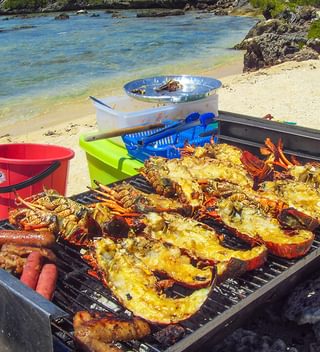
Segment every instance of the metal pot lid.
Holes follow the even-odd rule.
[[[209,96],[215,94],[216,90],[221,87],[222,83],[218,80],[210,77],[206,77],[186,75],[170,75],[168,76],[159,76],[135,80],[127,83],[124,85],[124,89],[127,95],[136,99],[147,102],[168,103],[180,103],[199,100]]]

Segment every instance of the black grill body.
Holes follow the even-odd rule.
[[[185,336],[179,341],[169,347],[163,346],[154,338],[154,334],[164,327],[153,325],[151,336],[141,341],[132,341],[119,345],[126,351],[148,351],[152,352],[165,351],[169,352],[192,351],[204,351],[207,345],[218,341],[227,333],[236,327],[263,303],[270,302],[276,297],[287,292],[318,265],[320,260],[320,237],[317,233],[313,244],[307,255],[297,260],[288,260],[269,255],[266,263],[263,267],[245,274],[238,278],[229,279],[215,288],[207,301],[199,312],[181,324],[185,329]],[[53,350],[57,352],[71,351],[75,349],[72,334],[72,318],[76,311],[80,310],[101,309],[109,311],[121,316],[128,316],[128,312],[122,307],[102,283],[88,274],[89,266],[82,260],[78,249],[66,243],[60,242],[56,246],[55,251],[58,257],[59,278],[52,306],[57,307],[60,314],[54,313],[48,313],[51,326]],[[299,157],[305,160],[320,161],[320,131],[297,127],[240,115],[225,112],[221,112],[219,116],[219,129],[217,137],[219,141],[237,145],[245,149],[257,152],[259,147],[263,145],[265,137],[269,137],[275,142],[281,137],[285,146],[285,152]],[[147,192],[154,192],[149,184],[139,175],[127,180],[135,186]],[[72,197],[85,205],[96,201],[92,193],[88,192]],[[226,242],[234,247],[247,246],[225,230]],[[175,287],[172,292],[179,297],[188,293],[182,287]],[[34,292],[34,306],[39,305],[43,311],[43,303]],[[24,349],[24,351],[44,351],[35,345],[32,349]],[[6,221],[0,223],[0,228],[11,228]],[[7,348],[8,352],[20,350]],[[209,225],[216,226],[213,221]]]

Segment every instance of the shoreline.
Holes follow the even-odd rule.
[[[70,99],[66,103],[62,100],[53,105],[48,111],[41,113],[37,116],[26,120],[15,122],[2,126],[1,131],[0,139],[9,135],[12,137],[16,137],[34,132],[37,125],[36,130],[44,130],[49,128],[53,128],[58,125],[68,122],[72,123],[73,120],[81,119],[82,117],[95,114],[95,109],[89,97],[78,98]],[[184,74],[193,74],[213,77],[218,79],[223,77],[242,73],[243,61],[243,56],[238,58],[234,58],[211,69],[203,70],[200,72],[193,70],[189,71]],[[101,98],[108,96],[112,96],[125,95],[121,85],[117,87],[107,87],[102,94],[96,97]],[[149,108],[156,105],[155,104],[145,103],[141,103],[141,108]],[[95,116],[92,122],[95,123]]]

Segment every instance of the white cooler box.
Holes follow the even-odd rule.
[[[129,97],[130,96],[115,96],[102,99],[98,98],[111,107],[109,108],[95,102],[93,102],[96,109],[96,116],[98,129],[101,131],[110,131],[116,129],[158,122],[168,119],[173,120],[185,118],[189,113],[196,112],[202,113],[211,112],[218,116],[218,94],[214,94],[204,99],[189,102],[158,106],[156,103],[148,103],[139,101]]]

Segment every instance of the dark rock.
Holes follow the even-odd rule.
[[[238,8],[250,6],[250,2],[247,0],[236,0],[234,1],[232,6],[236,8]]]
[[[41,10],[43,11],[41,12],[57,12],[67,10],[65,9],[59,4],[55,2],[54,2],[49,4]]]
[[[304,324],[314,324],[320,322],[320,278],[313,280],[309,280],[304,282],[296,287],[291,295],[290,295],[284,308],[284,314],[287,319],[294,321],[299,325]]]
[[[91,17],[100,17],[100,14],[94,13],[89,16]]]
[[[123,9],[129,9],[131,8],[131,4],[130,1],[119,1],[118,4],[118,8]]]
[[[309,352],[320,352],[320,344],[316,343],[311,343],[309,346]]]
[[[125,17],[121,12],[115,11],[113,12],[111,17],[116,18],[125,18]]]
[[[287,8],[275,17],[277,18],[277,19],[286,21],[287,23],[291,23],[295,22],[297,17],[295,12],[291,11],[291,10]]]
[[[211,13],[217,16],[227,16],[229,13],[229,11],[225,9],[214,9],[216,10],[212,10]]]
[[[137,13],[137,17],[158,17],[175,16],[184,15],[185,13],[184,11],[179,9],[174,9],[176,10],[148,10],[142,11]]]
[[[0,27],[0,33],[9,32],[21,30],[30,29],[37,27],[33,25],[23,25],[21,26],[16,26],[12,28],[6,29],[1,29]]]
[[[246,50],[244,58],[244,71],[253,71],[265,67],[271,66],[286,61],[293,60],[300,61],[313,59],[317,59],[320,48],[320,41],[314,40],[309,40],[307,38],[310,25],[316,13],[314,8],[310,7],[299,8],[295,13],[288,9],[284,10],[277,18],[260,21],[250,30],[244,40],[235,46],[234,49]]]
[[[313,38],[315,39],[311,39],[307,41],[306,45],[314,50],[318,53],[320,54],[320,38]]]
[[[269,33],[278,34],[283,34],[287,32],[288,32],[289,26],[284,22],[277,19],[269,19],[271,20],[264,21],[260,21],[251,29],[250,30],[246,36],[245,39],[251,38],[262,35],[263,34]]]
[[[69,19],[69,15],[65,13],[62,13],[56,16],[55,17],[54,19],[57,20],[65,20]]]
[[[320,322],[318,322],[312,325],[312,327],[313,331],[318,342],[320,343]]]
[[[295,11],[293,11],[287,8],[278,15],[277,14],[277,18],[281,20],[284,20],[288,23],[294,23],[303,25],[306,22],[310,22],[312,19],[316,18],[316,9],[310,6],[299,6],[301,7],[297,7]]]
[[[268,20],[272,18],[272,16],[270,8],[266,7],[268,8],[264,9],[262,13],[265,19]]]
[[[301,6],[297,8],[296,15],[296,20],[299,21],[311,21],[311,20],[316,18],[317,16],[316,9],[310,6]]]
[[[201,2],[199,2],[196,6],[196,8],[200,10],[204,10],[208,8],[208,4]]]
[[[319,53],[311,48],[309,47],[305,47],[303,48],[293,56],[293,59],[296,61],[300,61],[315,60],[319,58]]]
[[[234,4],[234,0],[219,0],[212,6],[210,6],[210,9],[232,9]]]
[[[279,63],[293,59],[293,55],[299,51],[302,44],[306,42],[305,37],[294,36],[290,34],[284,35],[279,35],[268,33],[263,35],[249,39],[245,43],[247,51],[244,56],[244,71],[250,71],[265,67],[271,66]]]
[[[183,11],[190,11],[194,8],[189,4],[191,3],[187,3],[183,9]]]
[[[269,336],[265,335],[261,335],[253,331],[240,328],[224,339],[222,343],[215,345],[211,351],[214,352],[273,352],[298,352],[298,350],[293,347],[288,346],[281,338],[274,339]]]

